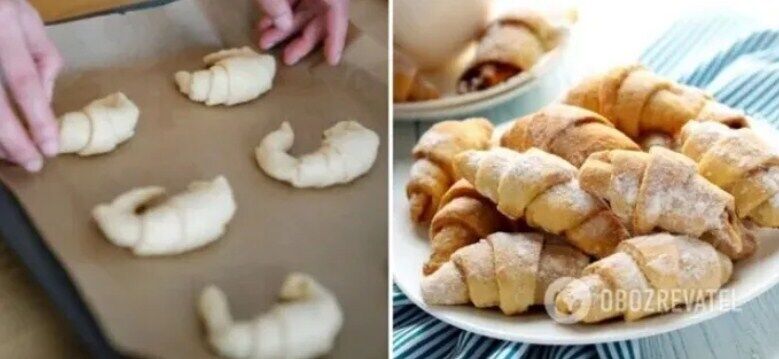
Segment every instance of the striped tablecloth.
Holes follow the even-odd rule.
[[[779,29],[758,28],[756,23],[741,17],[735,17],[725,14],[706,14],[680,20],[669,29],[642,54],[641,62],[656,72],[690,85],[706,89],[721,102],[733,107],[742,109],[755,118],[779,126]],[[498,340],[461,330],[437,320],[416,306],[395,285],[393,296],[393,352],[395,358],[488,358],[492,359],[515,358],[641,358],[639,340],[579,346],[548,346]]]

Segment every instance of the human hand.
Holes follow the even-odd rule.
[[[24,167],[27,171],[36,172],[43,167],[43,156],[52,157],[58,153],[58,126],[50,105],[56,77],[62,65],[61,57],[55,46],[46,35],[43,22],[34,8],[24,0],[0,0],[0,24],[4,24],[0,33],[0,68],[3,74],[0,89],[0,157]],[[11,97],[23,118],[24,122],[14,113]],[[10,90],[11,98],[7,95],[5,89]]]
[[[298,35],[284,47],[283,60],[285,64],[290,65],[294,64],[313,50],[318,44],[324,40],[324,53],[329,64],[334,65],[340,61],[345,41],[348,25],[348,12],[349,0],[256,0],[265,15],[257,22],[257,29],[260,35],[259,45],[263,49],[269,49],[293,36]]]

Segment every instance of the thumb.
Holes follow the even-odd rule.
[[[291,7],[287,0],[256,0],[260,8],[266,15],[272,19],[275,26],[282,30],[288,30],[292,27],[293,23]]]

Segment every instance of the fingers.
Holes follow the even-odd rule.
[[[276,27],[272,27],[262,32],[260,39],[260,47],[267,50],[286,39],[293,34],[297,32],[317,14],[317,8],[307,7],[297,12],[294,16],[292,26],[286,30]]]
[[[303,57],[310,53],[313,49],[323,38],[325,30],[325,19],[323,16],[319,16],[307,24],[300,36],[289,44],[284,51],[284,62],[288,65],[292,65],[298,62]]]
[[[262,31],[267,29],[274,25],[274,22],[272,17],[266,14],[260,18],[260,19],[257,24],[257,30]],[[294,9],[299,0],[287,0],[289,3],[291,9]]]
[[[58,146],[58,128],[46,94],[41,82],[35,63],[25,43],[24,35],[16,17],[17,12],[14,4],[9,2],[0,2],[0,23],[5,24],[3,31],[0,31],[0,66],[3,70],[7,84],[19,108],[27,121],[29,129],[35,142],[44,154],[48,156],[53,156],[57,154]],[[12,113],[4,115],[3,121],[8,122],[8,119],[14,119],[15,127],[6,124],[8,130],[14,130],[18,127],[23,132],[23,127]],[[5,148],[13,158],[15,149],[23,146],[15,146],[13,150],[7,146]],[[31,160],[30,156],[24,150],[25,160]]]
[[[50,40],[45,31],[43,22],[35,9],[25,1],[20,2],[20,10],[19,21],[22,26],[27,46],[33,57],[40,75],[43,88],[50,102],[52,96],[56,78],[63,65],[61,56],[54,43]]]
[[[329,64],[334,65],[338,64],[342,55],[343,50],[348,27],[348,0],[325,0],[330,6],[326,16],[326,24],[327,34],[324,46],[325,56]]]
[[[261,31],[265,30],[269,28],[273,25],[273,19],[265,15],[260,18],[260,19],[257,24],[257,30]]]
[[[269,17],[273,19],[273,23],[278,29],[287,30],[291,28],[293,24],[293,16],[289,2],[285,0],[257,0],[257,2],[260,7]]]
[[[299,6],[295,7],[296,0],[288,0],[295,9],[291,27],[284,29],[275,26],[275,21],[269,16],[262,18],[257,25],[258,30],[261,34],[260,39],[260,48],[268,49],[285,40],[298,31],[304,29],[300,37],[288,45],[284,52],[284,63],[293,64],[297,62],[325,38],[324,51],[327,62],[333,65],[337,64],[341,59],[348,28],[348,0],[302,0]],[[325,16],[318,16],[324,12]]]
[[[0,146],[3,150],[6,159],[23,167],[28,171],[33,172],[37,172],[42,168],[43,164],[41,156],[28,136],[27,132],[19,120],[11,109],[10,104],[7,100],[4,92],[0,86]]]

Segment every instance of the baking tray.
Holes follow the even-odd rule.
[[[310,273],[335,292],[345,311],[345,323],[332,357],[385,357],[387,352],[387,105],[386,1],[352,1],[353,36],[340,67],[328,67],[319,54],[294,67],[280,66],[274,89],[257,101],[231,108],[211,108],[191,102],[176,91],[170,75],[177,70],[199,68],[201,56],[216,49],[251,43],[245,35],[249,20],[255,18],[250,1],[239,2],[245,11],[228,12],[214,0],[182,0],[159,8],[92,19],[49,29],[71,65],[58,82],[53,104],[56,113],[77,109],[92,99],[121,90],[142,109],[136,136],[110,154],[88,158],[62,156],[48,162],[42,173],[30,175],[12,166],[0,167],[0,178],[8,188],[0,193],[0,214],[6,215],[0,231],[76,330],[91,355],[98,357],[124,356],[210,358],[195,311],[195,300],[201,288],[210,282],[220,285],[230,297],[236,318],[249,318],[270,307],[286,272],[298,270]],[[238,210],[223,239],[205,248],[177,256],[162,258],[140,258],[105,241],[88,214],[92,207],[134,187],[155,184],[177,192],[193,180],[210,178],[224,173],[234,189]],[[336,122],[354,118],[381,135],[380,155],[370,173],[352,183],[322,190],[298,190],[265,176],[255,165],[252,151],[264,135],[289,120],[296,133],[295,154],[318,148],[322,131]],[[196,36],[182,37],[179,32],[159,33],[153,46],[143,48],[150,32],[166,27],[159,21],[184,21]],[[139,29],[135,37],[127,29]]]

